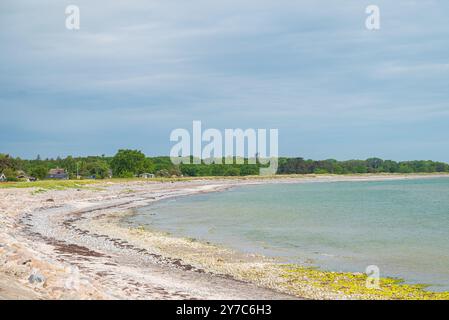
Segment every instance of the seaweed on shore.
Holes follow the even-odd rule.
[[[420,284],[405,284],[402,279],[390,278],[379,278],[379,288],[370,288],[366,285],[367,279],[367,275],[362,273],[336,272],[324,271],[308,267],[303,267],[296,265],[283,265],[281,268],[282,276],[286,281],[286,285],[294,292],[298,283],[306,281],[312,286],[351,296],[355,298],[366,299],[384,299],[407,300],[449,300],[449,292],[434,292],[425,290],[427,286]]]

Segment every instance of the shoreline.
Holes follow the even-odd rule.
[[[351,291],[311,283],[320,282],[321,277],[346,278],[348,283],[357,283],[363,280],[362,275],[327,272],[291,265],[281,265],[272,259],[252,254],[245,254],[215,245],[172,236],[162,233],[121,226],[119,221],[134,209],[168,198],[208,192],[218,192],[237,186],[271,183],[292,183],[358,181],[371,181],[449,177],[445,174],[417,175],[382,175],[341,176],[323,175],[253,179],[197,179],[168,182],[140,181],[114,183],[108,182],[98,183],[83,189],[52,190],[34,193],[32,189],[0,189],[4,200],[13,200],[13,205],[2,203],[0,208],[7,214],[1,217],[0,256],[4,263],[0,269],[0,297],[9,298],[21,295],[25,298],[58,299],[62,298],[89,299],[209,299],[293,299],[302,298],[325,299],[370,299],[395,298],[400,296],[383,296],[376,293]],[[46,281],[30,283],[28,279],[31,274],[42,274]],[[384,284],[396,290],[402,286],[389,280]],[[419,291],[419,286],[404,285],[403,289]],[[12,279],[16,279],[18,293],[11,289]],[[431,297],[433,293],[423,294],[422,298]],[[442,295],[433,298],[449,298]]]

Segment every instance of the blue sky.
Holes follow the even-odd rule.
[[[318,159],[335,158],[340,160],[376,156],[395,160],[430,159],[449,162],[449,3],[445,1],[375,1],[348,0],[344,1],[264,1],[205,0],[129,1],[47,1],[2,0],[0,7],[0,151],[27,158],[98,154],[113,155],[118,148],[137,148],[149,155],[168,155],[172,144],[168,138],[174,128],[191,128],[193,120],[201,120],[204,128],[279,128],[279,154]],[[379,5],[381,12],[381,30],[375,32],[365,29],[365,7],[370,4]],[[81,29],[73,32],[65,28],[65,7],[69,4],[79,5],[81,12]]]

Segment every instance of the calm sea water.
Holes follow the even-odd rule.
[[[449,178],[434,178],[436,179],[371,182],[345,182],[263,185],[239,187],[226,192],[205,194],[168,200],[139,210],[137,215],[130,218],[128,222],[170,232],[176,235],[192,237],[232,247],[245,252],[255,252],[279,258],[284,261],[316,266],[325,270],[363,272],[368,265],[378,265],[382,276],[402,277],[409,283],[429,283],[432,290],[449,290]]]

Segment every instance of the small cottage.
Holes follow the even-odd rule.
[[[65,169],[55,168],[57,169],[50,169],[47,178],[49,179],[53,179],[66,180],[69,178],[68,173],[66,173]]]
[[[138,176],[141,178],[147,179],[151,178],[154,178],[155,176],[154,174],[148,173],[143,173]]]
[[[16,172],[18,173],[17,174],[16,178],[20,181],[27,181],[25,182],[35,181],[35,179],[35,178],[28,176],[24,171],[20,170]],[[34,180],[32,180],[33,178]]]
[[[0,182],[6,182],[7,180],[6,176],[2,173],[0,175]]]

